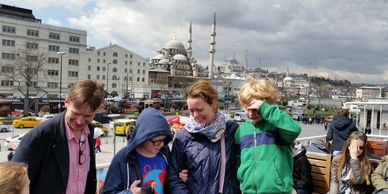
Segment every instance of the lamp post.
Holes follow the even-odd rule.
[[[109,65],[112,63],[107,63],[106,79],[106,87],[105,89],[107,94],[106,98],[109,98],[108,97],[109,93],[108,91],[109,77]],[[105,109],[106,107],[106,111],[108,114],[108,104],[107,99],[105,100],[106,105]]]
[[[59,113],[61,113],[61,106],[62,90],[62,63],[63,59],[62,61],[63,58],[62,58],[64,54],[65,56],[66,52],[61,51],[63,52],[58,52],[58,55],[60,55],[60,76],[59,91]]]

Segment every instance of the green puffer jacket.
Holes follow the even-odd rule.
[[[262,116],[262,120],[254,126],[252,122],[248,120],[239,127],[235,134],[235,143],[240,145],[240,154],[237,160],[238,172],[237,176],[240,182],[240,189],[245,194],[267,193],[286,194],[291,193],[293,181],[292,177],[293,163],[293,158],[291,145],[301,132],[300,124],[293,120],[290,115],[284,112],[274,105],[270,105],[265,101],[258,110],[258,114]]]

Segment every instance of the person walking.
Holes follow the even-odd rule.
[[[95,151],[96,153],[101,152],[102,152],[100,147],[102,144],[101,139],[102,138],[98,137],[96,139],[95,147]]]
[[[69,92],[64,101],[67,110],[55,116],[54,118],[41,123],[28,132],[23,138],[17,148],[12,161],[27,163],[28,167],[28,175],[31,182],[30,187],[30,193],[35,194],[47,193],[88,194],[96,194],[96,170],[93,133],[95,129],[90,124],[97,110],[103,102],[104,92],[103,86],[96,81],[88,80],[81,80],[72,85]]]

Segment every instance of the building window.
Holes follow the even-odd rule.
[[[53,76],[58,76],[59,75],[59,71],[57,70],[48,70],[47,73],[48,75]]]
[[[91,58],[88,58],[88,62],[91,62]]]
[[[125,65],[129,64],[127,63],[129,62],[125,61]]]
[[[100,59],[97,59],[97,63],[100,63]]]
[[[115,83],[113,83],[112,86],[112,88],[117,88],[117,84]]]
[[[59,62],[59,58],[57,58],[49,57],[48,59],[48,63],[54,64],[58,64]]]
[[[100,66],[97,66],[97,71],[100,71]]]
[[[139,76],[138,78],[137,76],[137,82],[141,81],[140,80]]]
[[[132,65],[132,61],[130,61],[130,65]]]
[[[131,69],[129,69],[129,73],[132,73],[134,71]]]
[[[87,76],[87,79],[91,79],[91,75],[89,73]]]
[[[49,39],[53,39],[60,40],[60,34],[58,33],[50,32],[49,35]]]
[[[49,51],[59,52],[60,47],[55,45],[49,45]]]
[[[48,88],[58,88],[58,83],[54,82],[48,82],[47,85]]]
[[[133,58],[133,55],[131,53],[130,58]]]
[[[102,75],[102,80],[105,80],[105,75]]]
[[[100,79],[100,75],[96,75],[96,79],[99,80]]]
[[[88,66],[88,70],[90,71],[91,70],[91,66]]]
[[[106,63],[106,61],[107,60],[103,59],[103,63]]]
[[[70,42],[80,42],[80,37],[76,36],[70,36],[69,39]]]
[[[128,71],[126,67],[124,70],[124,73],[128,73],[126,72]]]
[[[15,40],[12,40],[2,39],[2,45],[5,46],[15,46]]]
[[[38,60],[38,56],[32,55],[26,55],[26,61],[29,62],[37,62]]]
[[[117,72],[117,68],[115,66],[112,70],[113,72]]]
[[[106,71],[106,67],[104,65],[102,68],[102,71]]]
[[[103,52],[103,56],[106,56],[106,54],[107,53]]]
[[[128,58],[128,54],[125,54],[125,58]]]
[[[79,49],[77,48],[71,48],[70,46],[69,51],[69,53],[79,54]]]
[[[14,67],[8,66],[2,66],[1,68],[1,72],[4,73],[14,73]]]
[[[145,78],[143,76],[142,81],[143,82],[145,82]]]
[[[69,65],[71,65],[78,66],[79,64],[79,60],[71,59],[69,59]]]
[[[117,64],[118,63],[116,59],[114,59],[113,62],[113,64]]]
[[[32,36],[39,37],[39,31],[37,30],[27,29],[27,36]]]
[[[10,33],[15,33],[15,29],[17,29],[15,27],[7,26],[3,25],[3,32]]]
[[[140,69],[139,70],[138,68],[137,73],[140,74]]]
[[[99,52],[98,50],[97,55],[100,56],[100,51]]]
[[[14,60],[15,58],[15,54],[11,53],[2,53],[2,59]]]
[[[118,57],[118,53],[116,52],[114,52],[113,55],[113,57]]]
[[[143,74],[145,74],[145,70],[143,70]]]
[[[78,77],[78,72],[74,71],[69,71],[68,73],[68,77]]]
[[[112,80],[117,80],[118,79],[116,75],[113,75],[112,78]]]
[[[1,80],[1,86],[13,86],[14,85],[13,82],[14,81],[8,80]]]
[[[140,64],[142,63],[138,62],[138,66],[142,65]]]
[[[147,63],[143,62],[143,66],[146,66],[146,64]]]
[[[34,49],[34,50],[38,49],[38,43],[31,42],[27,42],[26,47],[28,49]]]

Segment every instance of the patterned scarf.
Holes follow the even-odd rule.
[[[223,113],[217,112],[215,116],[215,120],[210,123],[209,123],[204,126],[203,126],[194,120],[196,119],[191,119],[187,124],[186,122],[185,129],[190,133],[198,133],[204,135],[212,142],[216,142],[218,141],[224,136],[226,127],[226,121],[227,121]]]

